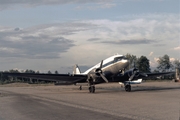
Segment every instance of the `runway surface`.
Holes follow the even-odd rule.
[[[0,85],[0,120],[86,120],[126,120],[179,120],[180,114],[180,83],[168,82],[146,82],[139,85],[132,85],[132,92],[125,92],[123,87],[122,87],[117,83],[113,83],[96,85],[96,94],[88,93],[87,87],[83,87],[83,90],[78,90],[78,86],[70,86],[36,85],[20,84]]]

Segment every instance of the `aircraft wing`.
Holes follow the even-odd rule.
[[[152,73],[140,73],[142,72],[138,73],[138,75],[134,77],[134,80],[145,78],[151,77],[155,77],[167,75],[173,74],[176,72],[166,72]]]
[[[43,81],[53,81],[57,83],[59,84],[57,85],[64,85],[73,84],[78,82],[82,83],[80,82],[86,82],[87,76],[88,75],[80,75],[64,74],[43,74],[27,73],[1,73],[4,75],[15,77],[24,78],[28,78],[35,79]]]
[[[123,74],[121,74],[115,77],[115,81],[120,82],[124,82],[129,81],[127,82],[132,81],[137,81],[135,80],[146,78],[151,77],[155,76],[154,77],[158,76],[156,77],[166,75],[175,74],[175,72],[167,72],[153,73],[147,73],[139,72],[138,69],[132,69],[128,71],[127,71]]]
[[[174,72],[162,72],[160,73],[146,73],[147,77],[157,76],[168,75],[176,73]]]

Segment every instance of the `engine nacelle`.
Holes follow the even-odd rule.
[[[96,68],[98,69],[95,69],[95,75],[99,77],[100,75],[101,73],[102,75],[102,70],[100,68]]]
[[[123,83],[128,84],[141,84],[142,83],[142,79],[137,79],[139,80],[131,81],[126,81]]]
[[[127,75],[128,77],[131,77],[135,73],[135,77],[138,77],[139,76],[139,70],[136,68],[131,69],[125,72],[125,75]],[[136,73],[135,72],[136,72]]]

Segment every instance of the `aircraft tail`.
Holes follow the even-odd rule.
[[[79,68],[77,64],[74,66],[73,74],[81,74],[80,68]]]

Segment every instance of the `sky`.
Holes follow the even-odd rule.
[[[180,0],[33,0],[29,1],[21,0],[0,0],[0,66],[0,71],[14,69],[23,70],[30,69],[42,72],[53,71],[57,70],[61,73],[72,73],[73,67],[74,64],[78,64],[83,71],[88,68],[98,63],[102,60],[115,54],[119,54],[126,55],[127,53],[138,56],[146,56],[150,61],[151,68],[157,67],[157,59],[167,54],[172,61],[176,59],[180,60]]]

